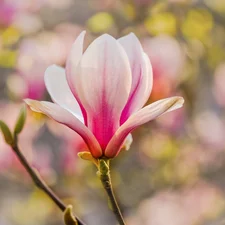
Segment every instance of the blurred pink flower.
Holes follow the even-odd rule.
[[[39,151],[44,147],[38,144],[34,147],[33,143],[37,136],[40,130],[40,126],[43,124],[38,121],[35,121],[33,117],[28,116],[25,126],[19,137],[19,146],[21,147],[21,151],[23,152],[30,163],[44,175],[48,175],[50,170],[50,161],[51,157],[46,151],[42,151],[46,155],[44,156]],[[0,135],[0,170],[3,171],[8,170],[12,170],[21,172],[25,172],[23,167],[12,150],[4,141],[2,135]],[[12,103],[0,102],[0,119],[6,122],[11,129],[13,129],[16,120],[20,109],[21,105]]]
[[[58,25],[54,28],[55,36],[56,36],[61,44],[58,44],[58,48],[56,45],[51,48],[55,50],[53,51],[52,52],[52,56],[56,57],[57,55],[58,59],[58,60],[53,61],[53,63],[63,65],[66,63],[66,60],[69,54],[75,38],[80,34],[83,29],[80,26],[68,23],[62,23]],[[60,51],[60,54],[57,53]]]
[[[22,98],[27,97],[31,98],[38,99],[42,98],[45,91],[45,88],[43,79],[43,75],[46,67],[50,65],[52,63],[51,62],[46,53],[46,51],[45,46],[38,42],[37,40],[33,39],[27,39],[23,40],[19,48],[19,54],[17,62],[17,71],[22,78],[24,82],[24,92]],[[14,88],[13,86],[12,89]]]
[[[24,39],[21,43],[19,47],[19,53],[17,61],[16,69],[18,74],[15,74],[8,79],[8,87],[13,94],[18,98],[30,98],[38,100],[42,98],[45,93],[44,77],[44,73],[47,67],[52,64],[56,63],[57,64],[64,65],[70,50],[73,43],[74,38],[80,33],[81,29],[80,27],[69,24],[61,24],[56,27],[55,32],[43,32],[35,38]]]
[[[46,0],[4,0],[7,2],[17,8],[18,11],[23,12],[29,11],[32,12],[36,12],[40,10],[43,5],[44,7],[44,4]]]
[[[15,16],[16,10],[15,6],[6,0],[0,0],[0,27],[1,25],[4,26],[9,26],[13,21]]]
[[[78,152],[84,151],[88,151],[88,148],[83,139],[76,133],[72,130],[67,127],[52,120],[48,121],[47,125],[51,133],[64,142],[61,144],[60,149],[62,148],[60,160],[60,164],[62,169],[66,174],[70,174],[74,173],[77,169],[77,165],[76,161],[77,157],[76,157]]]
[[[214,81],[213,92],[216,99],[219,105],[223,106],[224,108],[225,104],[225,90],[224,86],[225,80],[225,63],[223,63],[216,68],[214,76]]]
[[[163,36],[159,36],[152,38],[144,39],[142,43],[143,43],[143,48],[146,53],[149,57],[151,61],[153,70],[154,78],[154,84],[151,97],[154,99],[167,96],[173,92],[174,88],[177,84],[181,78],[181,71],[185,61],[184,54],[177,40],[169,36],[161,35]]]
[[[225,124],[224,122],[215,112],[211,111],[204,111],[198,113],[194,120],[193,127],[195,131],[198,136],[200,141],[204,144],[209,147],[210,145],[213,149],[214,152],[216,148],[217,149],[223,152],[224,151],[224,147],[225,141],[224,143]],[[206,124],[205,120],[206,121],[208,122]]]
[[[42,27],[43,29],[43,23],[41,19],[38,14],[35,14],[31,12],[18,12],[15,17],[14,22],[13,20],[12,26],[13,26],[20,30],[20,32],[24,34],[25,35],[30,35],[37,32],[38,30],[39,32]]]
[[[66,65],[66,72],[64,69],[54,65],[50,66],[46,71],[45,76],[45,84],[55,104],[50,102],[41,102],[29,99],[25,100],[32,110],[43,113],[79,133],[86,143],[93,157],[98,158],[104,156],[110,158],[115,157],[119,152],[126,138],[132,130],[143,124],[148,122],[165,113],[181,107],[184,101],[182,97],[173,97],[157,101],[141,109],[149,97],[152,87],[152,71],[149,59],[143,50],[140,43],[134,34],[130,34],[117,40],[109,35],[105,34],[96,39],[83,54],[83,44],[85,32],[82,32],[75,41]]]
[[[27,19],[29,14],[29,18],[33,19],[32,14],[36,13],[37,12],[43,7],[46,0],[0,0],[0,25],[7,26],[11,25],[12,24],[20,27],[25,25],[20,24],[21,20],[27,24],[27,22],[31,23],[29,22],[31,21],[23,21],[24,15]]]
[[[188,225],[201,224],[213,215],[218,215],[223,208],[222,192],[215,187],[209,184],[203,182],[199,182],[192,187],[187,187],[182,190],[178,191],[163,191],[157,194],[150,199],[144,201],[141,205],[137,215],[133,218],[130,219],[129,224],[132,225],[138,225],[142,224],[149,225]]]

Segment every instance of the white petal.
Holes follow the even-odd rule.
[[[79,105],[82,112],[85,124],[87,125],[87,118],[86,111],[83,106],[77,93],[75,87],[76,82],[75,78],[75,74],[77,74],[77,67],[80,61],[83,54],[83,47],[84,39],[86,32],[87,31],[83,31],[77,38],[74,43],[66,63],[66,76],[69,86]]]
[[[87,31],[83,31],[77,38],[72,46],[72,48],[70,52],[69,56],[66,63],[66,74],[69,85],[73,92],[74,84],[75,80],[74,79],[74,74],[75,74],[77,70],[77,66],[79,63],[83,54],[83,45],[84,39],[86,32]]]
[[[105,151],[105,156],[110,157],[108,158],[115,157],[119,152],[122,144],[129,133],[139,126],[150,121],[163,114],[179,108],[183,106],[184,100],[182,97],[170,97],[172,98],[163,99],[153,103],[147,106],[135,113],[118,129],[113,137],[110,141]]]
[[[121,123],[123,123],[128,119],[131,114],[143,107],[144,103],[145,104],[149,97],[152,89],[152,69],[150,61],[148,57],[143,51],[142,47],[137,37],[132,33],[128,35],[117,40],[122,45],[126,52],[128,56],[132,73],[132,85],[130,94],[129,99],[123,111],[121,118]]]
[[[66,110],[58,105],[50,102],[45,102],[43,101],[41,102],[29,99],[24,100],[31,108],[33,110],[37,112],[40,112],[57,121],[58,122],[67,126],[79,134],[84,140],[89,148],[89,149],[93,156],[97,158],[101,156],[102,155],[102,151],[96,139],[89,129],[79,120]]]
[[[105,34],[95,40],[88,48],[83,55],[78,69],[78,73],[75,74],[76,79],[75,88],[83,106],[87,110],[88,126],[93,132],[102,146],[103,148],[114,132],[118,127],[121,113],[127,101],[131,86],[131,73],[127,56],[124,50],[114,38]]]
[[[133,137],[132,137],[131,133],[129,134],[128,135],[125,140],[122,146],[123,149],[124,147],[124,150],[128,151],[129,150],[131,145],[133,141]]]
[[[81,111],[78,103],[72,93],[67,82],[66,77],[65,71],[66,70],[61,67],[55,65],[51,65],[53,66],[48,67],[45,73],[45,77],[44,78],[46,87],[53,101],[62,107],[70,112],[75,116],[81,121],[84,122],[83,119]]]

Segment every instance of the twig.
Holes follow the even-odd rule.
[[[124,220],[120,209],[115,197],[112,186],[110,173],[109,166],[109,161],[107,160],[102,159],[100,160],[99,171],[99,176],[102,184],[109,198],[112,208],[113,211],[120,225],[126,225]]]
[[[39,175],[35,171],[24,156],[17,145],[13,146],[12,147],[12,148],[14,151],[19,160],[31,177],[36,186],[47,194],[63,213],[65,211],[67,207],[66,206],[59,198],[48,186]],[[78,225],[85,225],[84,222],[82,222],[76,215],[75,219],[76,218]]]

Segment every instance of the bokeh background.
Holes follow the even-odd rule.
[[[225,119],[224,115],[225,97],[225,0],[62,0],[0,0],[0,118],[13,127],[24,98],[49,100],[43,81],[44,72],[47,66],[54,63],[63,66],[73,41],[82,30],[87,30],[86,46],[96,37],[105,32],[117,37],[133,32],[139,37],[145,50],[152,62],[154,74],[154,87],[148,102],[175,95],[182,95],[186,100],[184,108],[168,114],[136,130],[133,134],[133,143],[129,151],[123,151],[112,163],[112,174],[115,191],[128,225],[225,225]],[[40,114],[29,111],[26,125],[19,141],[24,154],[58,195],[67,203],[73,203],[75,212],[89,225],[115,225],[116,221],[112,213],[108,210],[106,196],[96,175],[96,168],[88,162],[78,158],[77,153],[84,148],[82,141],[75,133]],[[58,208],[40,191],[34,186],[26,172],[21,166],[0,135],[0,225],[63,225],[62,215]]]

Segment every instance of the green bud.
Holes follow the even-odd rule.
[[[0,120],[0,128],[3,134],[5,141],[5,142],[11,146],[14,144],[14,140],[11,132],[9,128],[4,122]]]
[[[64,212],[64,221],[66,225],[78,225],[78,223],[75,217],[73,216],[72,211],[72,205],[68,205]]]
[[[16,134],[16,135],[20,133],[23,129],[25,123],[26,117],[26,105],[23,105],[21,108],[16,124],[14,130],[14,134]]]

